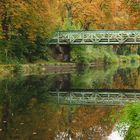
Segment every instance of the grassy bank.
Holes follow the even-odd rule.
[[[6,59],[8,61],[5,61],[0,58],[0,76],[5,76],[17,73],[30,74],[36,73],[35,74],[43,72],[61,72],[68,71],[71,69],[77,68],[76,67],[77,65],[80,66],[82,65],[88,67],[102,66],[112,64],[122,65],[123,64],[128,65],[133,63],[134,64],[139,64],[140,60],[140,55],[136,54],[129,54],[125,55],[118,54],[115,52],[113,50],[112,46],[75,46],[73,47],[72,45],[71,54],[71,62],[59,62],[58,60],[54,59],[49,59],[49,61],[44,59],[38,59],[35,61],[31,63],[24,61],[23,62],[18,60],[19,59],[14,59],[10,58]]]

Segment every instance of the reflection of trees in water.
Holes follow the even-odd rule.
[[[114,126],[114,123],[110,120],[112,120],[112,115],[115,114],[115,110],[118,109],[119,111],[119,108],[115,107],[106,107],[108,108],[102,107],[97,107],[95,108],[88,106],[84,107],[79,107],[75,108],[73,113],[72,116],[72,120],[67,127],[64,124],[65,117],[64,116],[61,118],[60,125],[63,124],[64,127],[61,127],[61,130],[57,130],[57,132],[55,136],[56,140],[61,140],[62,138],[67,139],[70,137],[73,139],[81,140],[79,139],[86,140],[91,140],[95,139],[97,140],[101,140],[108,136],[111,132]]]
[[[139,76],[140,74],[140,65],[137,69]]]
[[[97,70],[83,75],[78,78],[78,75],[72,75],[72,77],[69,75],[57,76],[53,75],[47,76],[32,76],[1,80],[0,83],[0,131],[2,128],[2,132],[0,132],[0,139],[14,140],[18,139],[22,140],[27,139],[52,140],[55,136],[58,137],[61,135],[71,137],[75,139],[80,139],[86,140],[93,137],[100,140],[106,136],[110,134],[114,124],[111,120],[113,114],[117,113],[115,110],[119,108],[111,107],[103,108],[101,107],[95,108],[91,106],[79,107],[74,106],[69,109],[69,106],[60,106],[52,104],[49,105],[47,102],[47,93],[48,89],[53,87],[60,88],[68,87],[70,83],[71,85],[81,86],[83,84],[92,87],[94,80],[96,84],[99,83],[101,87],[106,86],[110,87],[111,82],[107,85],[104,83],[107,81],[111,81],[114,74],[115,70],[107,71],[103,72]],[[135,85],[138,77],[138,72],[134,69],[125,71],[121,70],[117,71],[114,77],[113,87],[118,87],[127,88],[127,82],[132,80],[132,88]]]
[[[51,78],[45,77],[45,79],[44,81],[44,77],[38,77],[31,76],[27,77],[20,77],[8,79],[1,80],[0,83],[0,111],[1,109],[0,116],[1,120],[0,121],[0,139],[8,139],[7,137],[11,135],[11,130],[8,130],[15,124],[13,124],[14,122],[13,121],[15,114],[20,114],[20,112],[27,110],[27,107],[30,102],[33,98],[37,98],[37,101],[40,102],[44,102],[45,97],[47,93],[47,90],[49,86],[48,83],[50,84],[50,82]]]
[[[53,75],[52,77],[50,76],[29,76],[27,77],[19,77],[15,78],[7,79],[0,81],[0,96],[1,104],[5,104],[4,101],[9,99],[10,101],[10,106],[12,106],[12,109],[16,110],[20,108],[25,109],[29,101],[33,98],[37,98],[39,102],[43,102],[47,100],[46,99],[48,89],[52,84]]]
[[[103,88],[108,89],[112,88],[117,89],[119,88],[124,89],[132,88],[140,89],[140,86],[138,82],[140,78],[139,71],[140,68],[135,67],[121,68],[118,69],[118,67],[112,66],[112,67],[110,66],[109,68],[104,70],[102,69],[88,69],[83,72],[79,74],[72,74],[71,79],[71,83],[73,88],[92,88],[99,89]]]
[[[18,139],[23,140],[28,139],[51,140],[55,137],[60,140],[59,138],[63,136],[68,138],[72,137],[74,139],[81,139],[85,140],[95,138],[100,140],[104,137],[110,134],[114,124],[111,120],[112,116],[118,108],[108,107],[107,108],[101,107],[96,108],[91,106],[66,106],[51,104],[46,103],[44,99],[46,93],[46,89],[45,85],[49,82],[43,82],[39,93],[37,85],[39,86],[41,79],[37,82],[34,78],[31,80],[25,78],[20,82],[15,83],[15,87],[13,85],[13,81],[8,82],[8,91],[9,99],[6,94],[4,98],[7,98],[9,103],[8,110],[11,110],[9,115],[10,121],[6,121],[8,125],[7,130],[3,130],[0,135],[1,139],[13,140]],[[4,114],[1,111],[1,118]],[[0,105],[4,107],[4,102]],[[28,86],[25,86],[27,84],[28,82]],[[20,85],[24,85],[24,88],[22,86]],[[19,86],[18,89],[15,88]],[[0,93],[0,97],[2,96]],[[26,100],[25,102],[24,104],[24,100]],[[34,91],[37,90],[37,92]]]
[[[133,69],[127,68],[125,69],[118,69],[117,72],[114,76],[113,84],[113,88],[122,89],[140,89],[139,84],[138,86],[139,77],[140,77],[139,73],[137,69]]]
[[[83,72],[84,73],[77,74],[73,74],[71,78],[72,83],[72,87],[75,88],[97,88],[95,89],[100,88],[98,89],[103,88],[111,88],[112,86],[112,82],[113,76],[117,69],[117,67],[110,67],[107,69],[89,69]]]
[[[51,85],[50,89],[55,90],[66,89],[70,89],[71,85],[70,79],[72,78],[70,76],[72,75],[68,74],[62,74],[60,75],[56,75],[53,80],[52,87]]]
[[[56,133],[55,140],[67,140],[74,139],[81,140],[85,139],[92,140],[96,138],[104,138],[108,136],[107,132],[105,132],[107,131],[103,129],[102,126],[95,126],[85,129],[82,130],[78,132],[76,132],[73,134],[69,133],[69,131],[61,132],[59,131]]]
[[[6,135],[8,132],[9,124],[11,123],[12,119],[11,117],[12,115],[10,104],[10,98],[8,95],[7,83],[5,89],[5,90],[3,94],[6,94],[2,96],[4,97],[3,101],[3,104],[2,109],[0,115],[1,113],[0,124],[1,130],[3,130],[2,137],[4,137],[6,140],[7,135]],[[1,136],[0,138],[1,140]]]

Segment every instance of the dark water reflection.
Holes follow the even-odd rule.
[[[1,79],[0,82],[0,140],[54,140],[70,140],[71,138],[74,140],[104,140],[108,139],[111,134],[114,127],[120,118],[119,114],[122,107],[116,106],[98,106],[74,105],[76,106],[68,105],[64,105],[56,103],[47,99],[50,90],[67,89],[89,89],[93,88],[100,89],[133,89],[140,90],[140,67],[135,66],[120,68],[116,66],[106,68],[102,68],[86,69],[80,72],[76,72],[71,74],[55,74],[27,76],[25,78],[24,76],[18,77]]]
[[[64,74],[55,76],[51,89],[91,89],[133,89],[140,90],[140,67],[137,66],[133,67],[129,67],[119,68],[116,66],[111,66],[105,69],[101,68],[87,69],[84,70],[79,73],[79,72],[71,74]]]

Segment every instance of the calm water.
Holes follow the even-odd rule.
[[[104,91],[108,89],[117,89],[122,90],[127,89],[140,90],[140,67],[136,65],[132,65],[130,66],[124,67],[113,66],[102,68],[98,68],[86,69],[69,73],[61,74],[45,74],[39,75],[19,76],[12,78],[5,78],[0,80],[0,140],[123,140],[123,134],[127,129],[122,127],[123,133],[120,133],[115,129],[120,119],[119,113],[123,107],[122,106],[100,105],[92,104],[91,100],[89,105],[89,100],[88,96],[82,98],[80,94],[76,96],[79,99],[85,99],[80,102],[74,105],[69,102],[60,102],[60,100],[64,99],[68,101],[71,98],[70,91],[75,89],[103,89]],[[68,91],[70,92],[64,94],[65,98],[61,98],[59,94],[53,94],[49,92],[54,90]]]

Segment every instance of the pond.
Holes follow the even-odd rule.
[[[125,104],[130,103],[140,102],[140,67],[136,64],[128,66],[111,66],[90,68],[86,68],[69,72],[61,73],[50,73],[37,75],[19,76],[11,77],[4,78],[0,80],[0,139],[3,140],[123,140],[128,130],[128,126],[127,124],[117,127],[122,117],[122,110]]]

